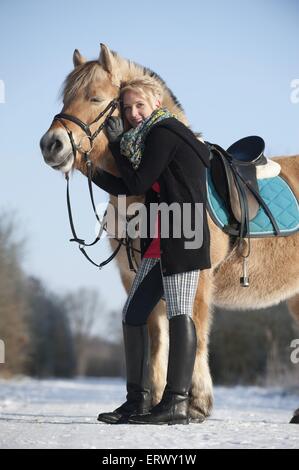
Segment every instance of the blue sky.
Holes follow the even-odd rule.
[[[120,308],[126,297],[113,262],[100,272],[87,263],[76,247],[68,242],[70,235],[66,211],[64,178],[44,164],[39,148],[39,140],[49,126],[53,116],[61,109],[59,90],[66,75],[72,69],[72,54],[76,47],[89,60],[98,56],[100,42],[104,43],[124,56],[153,69],[164,79],[183,105],[193,129],[203,132],[204,138],[225,147],[245,135],[258,134],[266,140],[268,156],[299,153],[299,104],[290,102],[291,81],[299,77],[298,47],[299,41],[299,0],[211,0],[206,2],[198,0],[129,1],[73,0],[0,0],[0,79],[5,86],[5,103],[0,103],[0,209],[17,212],[20,236],[25,235],[28,240],[24,266],[26,271],[41,277],[48,287],[58,292],[84,286],[98,289],[108,308]],[[85,178],[79,174],[72,180],[72,187],[78,232],[90,239],[93,235],[94,223],[89,204]],[[105,240],[101,246],[90,252],[99,261],[109,256],[108,244]],[[96,202],[107,201],[107,194],[96,188]]]

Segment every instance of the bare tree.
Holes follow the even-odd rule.
[[[26,363],[29,341],[26,319],[28,308],[26,301],[25,286],[25,276],[22,270],[20,262],[24,252],[25,240],[16,238],[17,230],[17,223],[15,214],[9,214],[2,212],[0,215],[0,339],[4,342],[5,348],[5,356],[6,362],[0,366],[0,373],[5,374],[22,373]]]
[[[76,292],[69,293],[65,296],[63,301],[69,320],[71,328],[75,341],[75,347],[77,362],[77,373],[80,375],[85,375],[86,371],[89,340],[95,333],[95,329],[103,318],[103,314],[104,308],[102,303],[99,299],[99,295],[95,290],[83,288],[81,288]]]
[[[64,304],[60,298],[52,292],[48,291],[40,280],[33,277],[29,277],[27,283],[27,293],[30,310],[28,317],[28,324],[30,335],[30,360],[28,366],[28,374],[39,377],[55,376],[64,377],[70,377],[75,374],[76,362],[74,341]]]

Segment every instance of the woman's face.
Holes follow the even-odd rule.
[[[135,128],[144,120],[151,115],[153,111],[161,106],[161,102],[157,99],[153,100],[154,105],[146,99],[137,92],[131,91],[133,90],[129,90],[124,93],[123,98],[123,110],[125,117],[131,126]]]

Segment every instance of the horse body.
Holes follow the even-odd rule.
[[[250,286],[245,289],[239,287],[238,280],[241,275],[241,261],[237,254],[234,248],[214,272],[215,288],[213,301],[215,305],[223,308],[246,309],[255,309],[268,307],[279,303],[292,297],[299,292],[299,232],[291,236],[272,238],[260,238],[251,239],[251,251],[249,264]],[[281,175],[292,187],[299,200],[298,182],[299,178],[299,155],[291,157],[277,157],[273,159],[281,164]]]
[[[231,249],[228,236],[208,218],[211,236],[211,256],[212,268],[201,272],[200,278],[194,304],[193,318],[196,326],[198,341],[198,345],[191,392],[191,418],[200,421],[211,413],[213,401],[212,383],[208,363],[208,342],[213,306],[233,309],[251,309],[267,307],[291,298],[289,305],[292,313],[299,322],[299,233],[286,237],[252,239],[249,266],[250,285],[246,288],[240,286],[242,262],[235,248]],[[130,79],[149,74],[162,83],[165,93],[163,104],[183,122],[187,125],[187,119],[180,104],[161,78],[150,70],[123,58],[108,49],[106,45],[101,45],[101,53],[98,61],[86,62],[77,50],[73,58],[75,68],[66,79],[64,89],[64,106],[62,112],[73,115],[85,122],[92,122],[98,113],[106,107],[109,102],[117,97],[121,83]],[[165,311],[165,304],[162,299],[156,306],[150,316],[148,322],[151,340],[151,375],[153,390],[154,404],[160,400],[165,385],[167,365],[168,339],[168,324]],[[68,172],[75,168],[86,174],[84,161],[80,152],[74,157],[71,144],[65,131],[55,120],[41,140],[42,153],[47,164],[63,172]],[[118,176],[119,174],[109,150],[106,136],[102,133],[95,141],[90,151],[90,157],[95,164]],[[276,157],[282,168],[281,174],[291,185],[299,200],[298,182],[299,178],[299,155],[291,157]],[[129,269],[125,247],[121,247],[116,259],[124,288],[129,292],[133,281],[134,275]],[[68,126],[73,133],[75,141],[83,146],[84,133],[71,121]],[[127,205],[133,202],[143,202],[143,196],[127,197]],[[117,244],[115,239],[109,238],[113,251]],[[110,196],[110,202],[116,207],[117,198]],[[139,242],[137,238],[133,243],[133,247],[139,248]],[[114,115],[118,114],[120,110],[115,110]],[[139,253],[135,258],[140,261]]]

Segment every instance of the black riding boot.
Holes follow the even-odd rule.
[[[169,319],[169,355],[167,377],[167,383],[160,403],[153,407],[149,413],[142,416],[132,415],[128,421],[132,424],[155,424],[159,425],[166,424],[189,424],[189,392],[191,385],[196,353],[197,341],[195,326],[191,317],[187,315],[179,315]]]
[[[147,325],[134,326],[123,323],[123,332],[125,353],[127,381],[127,391],[126,402],[112,412],[108,412],[99,414],[97,420],[103,422],[110,424],[123,424],[128,422],[128,418],[133,414],[139,414],[148,413],[151,406],[151,397],[149,375],[149,338]]]

